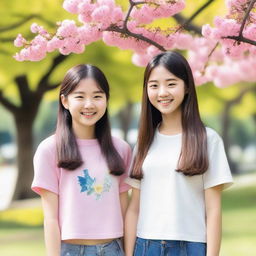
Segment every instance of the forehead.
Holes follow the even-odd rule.
[[[96,79],[90,78],[86,78],[81,80],[73,91],[73,93],[76,92],[83,92],[85,93],[96,92],[100,91],[103,92],[102,88],[100,86],[95,80]]]
[[[151,80],[155,80],[170,79],[174,79],[179,80],[179,78],[178,78],[167,69],[163,66],[159,65],[161,66],[158,66],[152,69],[151,73],[150,73],[148,81],[150,82]]]

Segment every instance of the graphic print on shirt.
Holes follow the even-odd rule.
[[[84,176],[78,176],[78,181],[81,187],[81,193],[84,192],[88,195],[94,194],[96,196],[96,200],[99,200],[104,192],[109,192],[112,184],[111,178],[109,174],[106,174],[104,178],[103,184],[101,184],[96,182],[96,178],[92,178],[89,174],[88,169],[84,169],[86,170],[83,170],[84,174]]]

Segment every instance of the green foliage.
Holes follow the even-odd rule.
[[[11,227],[19,226],[17,227],[28,226],[39,226],[43,224],[43,216],[42,209],[40,208],[27,208],[23,209],[17,208],[18,209],[14,208],[15,209],[9,209],[5,211],[0,212],[0,226],[3,227],[8,227],[13,226]]]

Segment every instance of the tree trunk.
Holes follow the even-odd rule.
[[[127,137],[129,129],[131,123],[132,117],[133,104],[130,102],[128,102],[124,108],[118,113],[119,121],[120,119],[120,125],[122,130],[124,134],[124,141],[125,139],[127,142]]]
[[[239,172],[237,164],[232,161],[229,155],[229,149],[231,145],[229,135],[229,129],[231,120],[230,119],[230,110],[233,104],[234,103],[232,103],[228,101],[224,106],[224,108],[222,116],[222,137],[228,161],[230,166],[231,172],[235,174]]]
[[[225,149],[232,173],[239,173],[239,170],[237,164],[234,163],[230,158],[229,153],[228,151],[231,145],[229,137],[229,129],[231,121],[230,118],[230,112],[232,108],[233,107],[238,104],[240,103],[244,96],[246,94],[249,92],[256,92],[256,88],[255,86],[251,86],[249,87],[243,87],[237,97],[228,101],[224,104],[224,108],[222,116],[222,136]]]
[[[33,126],[34,118],[29,115],[25,113],[23,113],[15,117],[16,129],[16,136],[18,152],[17,153],[17,162],[18,172],[17,183],[13,197],[13,200],[17,200],[22,199],[35,197],[36,194],[30,189],[33,176]]]

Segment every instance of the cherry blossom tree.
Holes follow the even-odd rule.
[[[256,5],[256,0],[226,0],[228,13],[223,17],[215,17],[213,26],[206,24],[201,28],[194,24],[193,20],[209,6],[215,0],[207,0],[190,18],[186,18],[180,13],[186,7],[185,0],[129,0],[129,5],[126,9],[119,5],[113,0],[64,0],[63,7],[67,12],[77,15],[77,21],[68,19],[57,22],[55,31],[49,31],[39,24],[35,23],[31,24],[31,31],[36,36],[31,40],[27,40],[20,33],[14,41],[15,46],[23,48],[13,57],[18,61],[39,61],[46,58],[47,54],[57,50],[64,57],[71,53],[80,54],[86,51],[86,47],[94,42],[101,40],[107,45],[133,51],[132,62],[138,66],[145,66],[150,59],[157,54],[167,50],[180,50],[185,54],[192,68],[193,73],[197,86],[210,82],[221,88],[240,82],[247,83],[237,98],[228,101],[224,109],[222,126],[224,142],[227,150],[230,144],[227,133],[231,106],[238,103],[245,94],[251,91],[255,91],[256,71],[256,15],[255,11]],[[168,22],[168,18],[174,18],[178,25],[172,26],[165,29],[154,25],[157,20],[164,19]]]
[[[187,51],[188,59],[192,67],[195,79],[198,85],[213,81],[216,86],[223,87],[242,81],[249,82],[254,82],[256,78],[255,68],[256,64],[256,14],[254,10],[256,0],[225,0],[229,11],[225,17],[215,17],[214,28],[207,24],[202,27],[202,35],[188,33],[185,29],[193,19],[187,20],[183,25],[169,28],[164,30],[158,27],[151,26],[152,22],[158,19],[171,17],[178,18],[178,14],[185,8],[185,2],[181,0],[148,0],[142,1],[130,0],[128,10],[124,10],[112,0],[65,0],[62,7],[69,12],[78,15],[79,25],[73,20],[64,20],[57,23],[56,31],[52,33],[35,23],[31,25],[31,31],[36,34],[35,38],[29,42],[19,34],[15,41],[15,45],[24,48],[15,55],[16,60],[21,61],[27,60],[38,61],[46,57],[47,53],[57,50],[64,55],[72,53],[81,53],[85,51],[87,45],[99,40],[103,40],[105,44],[123,49],[129,49],[134,52],[132,60],[135,65],[145,66],[152,57],[162,51],[177,49]],[[194,16],[199,15],[213,0],[207,2]]]

